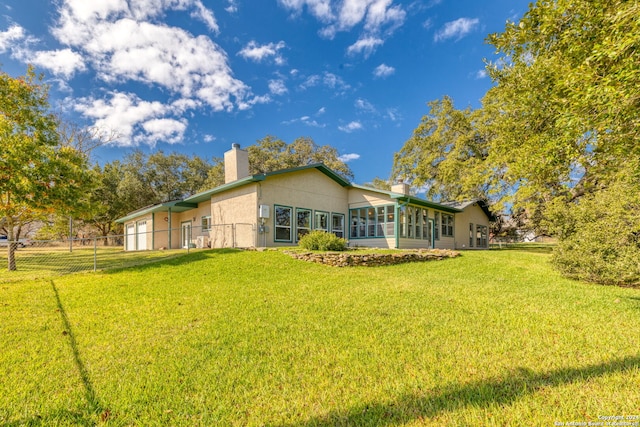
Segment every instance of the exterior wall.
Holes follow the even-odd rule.
[[[241,187],[213,195],[210,204],[210,210],[212,221],[212,227],[209,233],[212,248],[231,247],[253,247],[257,245],[256,236],[258,209],[258,184],[249,184]]]
[[[198,207],[190,210],[175,214],[172,217],[172,246],[175,248],[179,248],[184,247],[182,232],[182,224],[185,222],[191,222],[191,235],[189,243],[195,246],[199,236],[205,236],[209,240],[209,230],[203,230],[201,225],[202,217],[211,215],[211,203],[207,201],[198,204]],[[174,236],[177,236],[174,242]]]
[[[386,248],[391,249],[395,248],[396,244],[396,237],[386,237],[384,238],[367,238],[351,239],[349,242],[349,246],[354,247],[363,246],[361,247],[380,248]]]
[[[455,249],[455,238],[453,237],[440,237],[440,239],[435,240],[435,248],[438,249],[451,249],[451,250]]]
[[[489,219],[482,209],[475,203],[467,207],[462,212],[455,215],[455,249],[485,249],[489,246],[482,247],[478,247],[475,240],[476,234],[475,229],[477,225],[481,225],[486,226],[488,231],[489,223]],[[474,239],[473,246],[469,246],[469,224],[474,224]]]
[[[454,219],[453,226],[453,236],[442,236],[442,218],[439,224],[435,224],[434,227],[440,227],[437,233],[439,237],[435,239],[434,244],[434,248],[439,249],[447,249],[451,250],[455,249],[455,238],[457,231],[459,227],[458,220],[458,213],[454,214],[447,212],[440,211],[436,210],[430,210],[430,217],[435,219],[436,212],[439,213],[441,219],[443,214],[448,215],[453,215]]]
[[[330,214],[344,214],[344,228],[345,238],[348,238],[348,190],[315,168],[303,170],[279,175],[272,175],[258,185],[258,205],[268,205],[270,209],[270,218],[265,221],[268,231],[258,235],[258,246],[286,246],[295,245],[295,209],[299,208],[312,210],[312,219],[317,211],[326,212]],[[275,205],[285,206],[293,208],[292,221],[292,242],[275,242]],[[316,225],[312,224],[312,228]]]

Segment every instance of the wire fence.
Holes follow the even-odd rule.
[[[38,240],[22,239],[12,242],[0,238],[0,283],[19,280],[28,280],[79,272],[88,272],[137,266],[181,256],[191,252],[214,248],[250,247],[255,245],[255,227],[250,224],[224,224],[206,228],[183,225],[179,228],[155,231],[146,231],[142,226],[126,230],[125,234],[68,239],[50,240]]]

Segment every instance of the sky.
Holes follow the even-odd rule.
[[[363,184],[376,178],[389,179],[394,157],[428,111],[427,102],[449,95],[458,108],[479,107],[481,98],[493,84],[484,69],[484,59],[494,59],[494,48],[485,42],[487,34],[504,31],[506,21],[517,21],[527,10],[529,0],[214,0],[0,0],[0,69],[13,77],[24,75],[29,63],[46,76],[52,108],[74,124],[96,127],[106,134],[116,133],[119,138],[93,152],[94,159],[101,164],[123,158],[133,150],[175,152],[209,158],[220,157],[236,142],[244,148],[269,135],[290,143],[299,137],[311,137],[318,145],[332,145],[355,174],[354,183]]]

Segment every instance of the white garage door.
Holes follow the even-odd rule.
[[[136,225],[132,224],[131,225],[127,225],[126,230],[126,250],[129,251],[135,250],[135,226]]]
[[[145,221],[139,221],[137,224],[137,250],[146,250],[147,248],[147,222]]]

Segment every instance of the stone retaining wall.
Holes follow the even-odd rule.
[[[456,257],[461,254],[455,251],[434,249],[430,250],[405,251],[394,253],[357,253],[357,251],[335,252],[302,252],[284,251],[293,258],[337,267],[360,266],[378,266],[391,265],[412,262],[419,262],[437,260]]]

